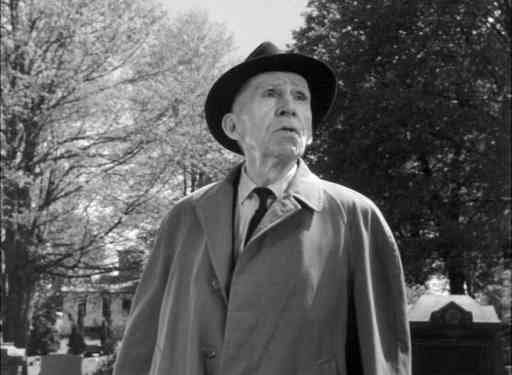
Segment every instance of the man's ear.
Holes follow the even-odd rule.
[[[222,128],[226,135],[230,138],[234,140],[238,140],[239,136],[236,121],[236,117],[233,113],[229,112],[231,113],[226,113],[222,119]]]
[[[310,146],[312,144],[313,138],[311,135],[309,135],[306,140],[306,146]]]
[[[312,124],[309,128],[309,131],[307,131],[306,138],[306,146],[310,146],[312,144],[313,138],[313,131]]]

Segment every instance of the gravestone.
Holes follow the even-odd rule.
[[[413,375],[503,375],[504,371],[503,356],[503,347],[500,334],[503,330],[503,326],[499,320],[493,307],[481,305],[470,297],[465,295],[423,295],[414,305],[409,308],[408,317],[410,322],[412,343],[412,359]]]
[[[24,350],[17,349],[12,343],[3,343],[1,346],[1,372],[0,370],[1,375],[27,375],[27,369],[26,358],[24,354]]]
[[[52,355],[41,356],[41,370],[40,375],[81,375],[81,366],[82,358],[80,355],[62,354],[50,354]]]

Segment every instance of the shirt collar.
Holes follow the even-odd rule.
[[[305,204],[315,211],[319,211],[325,203],[325,195],[322,181],[314,174],[309,169],[302,159],[299,159],[297,171],[292,179],[288,188],[283,197],[289,194]],[[203,207],[202,209],[208,211],[205,207],[215,207],[221,202],[225,202],[225,197],[233,195],[233,189],[238,191],[239,182],[241,178],[241,171],[243,168],[243,164],[239,164],[227,175],[225,179],[211,188],[202,190],[202,194],[197,194],[196,198],[198,206]],[[342,206],[339,207],[343,210],[344,217],[346,221],[346,216]],[[240,202],[237,198],[236,204]]]
[[[245,163],[242,167],[241,172],[238,189],[238,204],[241,204],[257,186],[249,177],[246,172],[246,168]],[[267,187],[272,190],[272,191],[278,199],[283,195],[291,181],[295,175],[297,171],[297,162],[293,166],[287,174],[277,181]]]

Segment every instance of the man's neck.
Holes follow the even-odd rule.
[[[254,160],[247,158],[245,164],[247,176],[258,186],[268,186],[273,184],[283,178],[287,174],[297,161],[297,159],[292,159],[286,160],[275,158],[269,158],[262,160]]]

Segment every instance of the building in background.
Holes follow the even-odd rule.
[[[71,332],[71,328],[74,324],[86,337],[101,338],[108,334],[117,339],[121,338],[131,307],[132,300],[139,280],[142,263],[140,254],[132,251],[123,251],[118,253],[120,270],[117,274],[102,275],[94,281],[80,286],[63,287],[61,291],[63,296],[62,311],[63,315],[59,325],[61,335],[67,335]]]

